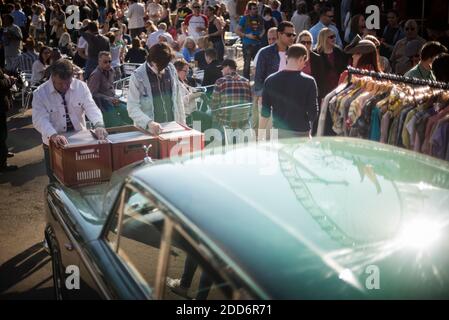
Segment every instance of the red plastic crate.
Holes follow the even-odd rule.
[[[111,145],[112,159],[112,170],[115,171],[125,166],[144,159],[145,155],[144,146],[152,145],[148,153],[151,158],[158,158],[158,139],[148,133],[148,132],[134,126],[126,126],[120,127],[107,128],[108,136]]]
[[[92,137],[90,131],[85,131],[70,135],[65,135],[70,143],[62,148],[57,147],[51,141],[50,144],[51,166],[55,177],[62,183],[67,186],[76,186],[88,184],[99,183],[109,180],[112,174],[111,151],[111,147],[109,143],[101,143]]]
[[[179,156],[187,154],[195,151],[199,151],[204,149],[204,134],[201,132],[182,125],[178,124],[179,129],[171,132],[163,133],[158,136],[159,146],[159,158],[161,159],[168,158],[172,156]]]

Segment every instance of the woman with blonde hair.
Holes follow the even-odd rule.
[[[187,62],[191,62],[194,60],[194,56],[195,54],[198,50],[197,45],[194,39],[190,36],[185,39],[184,44],[182,51],[184,58]]]
[[[64,32],[61,36],[58,43],[58,48],[60,49],[61,53],[68,56],[73,58],[75,54],[76,50],[71,40],[71,37],[69,33],[68,32]]]
[[[315,52],[320,55],[321,63],[325,74],[320,88],[319,89],[319,95],[321,99],[337,87],[341,73],[345,70],[348,62],[348,59],[344,52],[336,45],[336,35],[330,28],[323,28],[319,34]]]

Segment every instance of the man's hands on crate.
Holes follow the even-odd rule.
[[[160,135],[158,134],[162,133],[162,129],[161,125],[158,122],[152,121],[148,123],[148,130],[151,134],[156,135]]]
[[[108,135],[108,134],[105,128],[101,127],[97,127],[96,129],[95,127],[95,134],[98,140],[106,140],[106,138]]]
[[[67,144],[68,144],[68,142],[65,136],[56,134],[53,134],[50,138],[50,139],[56,146],[61,148],[62,147]]]

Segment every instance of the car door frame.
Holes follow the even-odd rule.
[[[198,254],[203,262],[213,271],[214,275],[224,279],[229,283],[232,288],[232,299],[238,299],[242,297],[241,289],[237,288],[235,278],[231,279],[229,276],[219,272],[215,266],[210,263],[210,258],[217,256],[211,252],[209,248],[192,238],[188,231],[186,231],[181,220],[177,214],[178,210],[163,201],[156,191],[150,188],[134,178],[129,177],[125,181],[109,214],[106,222],[100,235],[100,239],[106,246],[124,268],[128,274],[128,276],[134,280],[135,284],[147,299],[162,299],[164,295],[165,285],[165,280],[167,275],[171,243],[172,235],[175,230],[186,239]],[[131,261],[118,254],[118,250],[120,247],[120,241],[126,196],[130,189],[140,193],[146,198],[153,202],[156,207],[164,214],[164,226],[161,235],[160,251],[157,260],[155,283],[153,287],[145,281],[139,271],[133,270]],[[112,243],[106,239],[106,235],[111,229],[111,225],[118,209],[117,240],[114,247]],[[245,299],[249,294],[247,290]]]

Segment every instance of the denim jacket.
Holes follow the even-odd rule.
[[[276,43],[265,47],[261,49],[257,62],[255,76],[255,92],[256,96],[261,96],[264,83],[267,77],[274,73],[278,71],[280,62],[280,59],[278,51],[278,47]]]
[[[144,129],[147,129],[148,123],[154,119],[154,111],[153,98],[151,88],[146,70],[146,62],[139,66],[130,78],[129,89],[127,101],[127,109],[130,117],[134,122],[134,124]],[[172,83],[172,95],[174,119],[177,123],[185,124],[185,114],[183,102],[179,88],[179,81],[174,66],[170,63],[167,68],[166,71],[170,73],[173,80]]]

